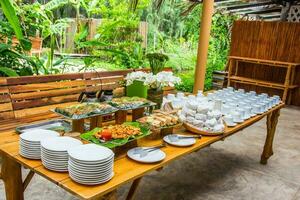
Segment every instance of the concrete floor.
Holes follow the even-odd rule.
[[[149,200],[240,200],[300,200],[300,107],[289,107],[282,110],[277,129],[277,133],[274,142],[274,154],[269,160],[268,165],[260,165],[259,160],[262,151],[266,133],[265,120],[259,122],[222,142],[215,143],[210,147],[201,150],[172,163],[159,172],[153,172],[145,177],[137,193],[136,199]],[[70,200],[76,198],[40,176],[35,176],[25,192],[25,199],[36,200]],[[130,185],[125,185],[118,190],[118,195],[122,200],[126,195]],[[0,200],[5,199],[4,187],[1,181],[0,188]]]

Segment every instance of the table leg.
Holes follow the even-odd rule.
[[[84,131],[84,119],[80,119],[78,120],[72,120],[72,132],[76,132],[83,133]]]
[[[132,110],[132,121],[135,121],[140,118],[144,116],[144,114],[145,108],[140,108]]]
[[[94,198],[91,200],[117,200],[117,195],[115,194],[117,194],[116,190],[113,191],[105,195],[100,197],[101,198],[97,197],[99,198]]]
[[[138,187],[141,181],[142,177],[141,178],[135,179],[132,184],[129,191],[127,196],[126,199],[127,200],[133,200],[136,193]]]
[[[97,127],[101,127],[102,125],[102,117],[100,116],[95,116],[97,117],[92,117],[90,120],[90,130],[92,130]]]
[[[3,181],[4,181],[6,196],[6,200],[22,200],[24,199],[23,190],[22,174],[21,169],[21,165],[17,162],[7,156],[3,155],[3,162],[1,172]]]
[[[116,124],[121,124],[125,122],[126,122],[127,112],[128,111],[118,110],[115,114],[115,118]]]
[[[260,163],[263,164],[267,164],[267,160],[273,155],[273,148],[272,150],[274,135],[275,135],[276,127],[278,122],[278,118],[280,114],[280,109],[276,110],[274,110],[274,111],[267,115],[267,135],[265,143],[263,152],[261,156],[261,160]]]

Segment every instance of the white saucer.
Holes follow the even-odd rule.
[[[182,147],[190,146],[196,143],[196,139],[194,138],[178,139],[178,141],[171,141],[168,136],[170,135],[168,135],[164,137],[163,140],[167,143],[171,145]],[[176,134],[179,136],[184,136],[186,135],[182,135]]]
[[[233,127],[237,125],[237,123],[233,123],[229,124],[225,122],[228,128],[229,127]]]
[[[135,154],[136,150],[134,150],[139,147],[136,147],[136,148],[130,149],[127,153],[128,157],[138,162],[147,163],[154,163],[162,161],[166,156],[166,155],[162,150],[158,149],[154,151],[149,152],[145,157],[141,157],[140,154]]]

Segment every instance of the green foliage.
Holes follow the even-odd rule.
[[[146,56],[149,61],[151,70],[153,74],[156,74],[160,72],[164,69],[165,64],[169,59],[170,58],[166,55],[161,53],[150,53],[146,54]]]

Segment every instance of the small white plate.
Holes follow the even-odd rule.
[[[233,120],[235,124],[236,123],[241,123],[245,121],[242,119],[238,120]]]
[[[74,163],[68,162],[69,166],[73,168],[75,170],[89,173],[90,171],[90,173],[99,172],[106,171],[113,168],[114,164],[113,166],[113,163],[111,163],[105,166],[99,167],[92,167],[94,166],[87,167],[83,167],[76,165],[72,164]]]
[[[196,143],[196,139],[194,138],[178,139],[178,141],[171,141],[168,136],[170,135],[168,135],[164,137],[163,140],[167,143],[171,145],[182,147],[190,146]],[[179,135],[178,133],[178,136],[187,136],[185,135]]]
[[[95,185],[102,184],[106,182],[107,182],[113,178],[114,174],[114,173],[110,174],[112,175],[106,178],[107,179],[99,180],[92,180],[94,181],[82,179],[77,178],[74,176],[72,175],[74,174],[69,173],[71,179],[76,182],[84,185]]]
[[[73,175],[79,177],[77,178],[81,178],[81,177],[85,179],[104,179],[109,176],[110,176],[113,170],[112,168],[111,170],[104,172],[100,172],[91,174],[87,174],[83,172],[78,172],[73,170],[73,168],[69,168],[69,172],[73,174]]]
[[[114,162],[114,156],[112,156],[112,157],[102,162],[88,162],[80,161],[76,160],[71,157],[69,157],[69,159],[74,165],[85,168],[88,167],[86,168],[91,168],[91,166],[95,168],[100,168],[104,166],[108,165],[113,162]]]
[[[232,123],[230,124],[226,123],[227,127],[233,127],[237,125],[237,123]]]
[[[73,159],[87,163],[91,162],[92,163],[103,162],[110,158],[111,158],[112,155],[114,155],[113,151],[106,147],[101,146],[94,144],[87,144],[85,145],[81,145],[68,150],[69,156]]]
[[[46,138],[56,137],[60,136],[58,132],[50,130],[36,129],[29,131],[25,131],[24,133],[20,134],[20,138],[21,138],[27,142],[35,142],[37,143],[42,140]]]
[[[158,149],[154,151],[149,152],[145,157],[141,157],[140,154],[135,154],[136,150],[134,150],[139,147],[136,147],[136,148],[130,149],[127,153],[128,157],[136,161],[144,163],[154,163],[162,161],[166,156],[166,155],[162,150]]]
[[[58,137],[46,139],[41,141],[41,147],[50,152],[55,152],[60,153],[58,152],[63,152],[63,153],[67,151],[68,149],[73,148],[77,146],[82,145],[82,143],[80,140],[66,136],[62,137]]]

